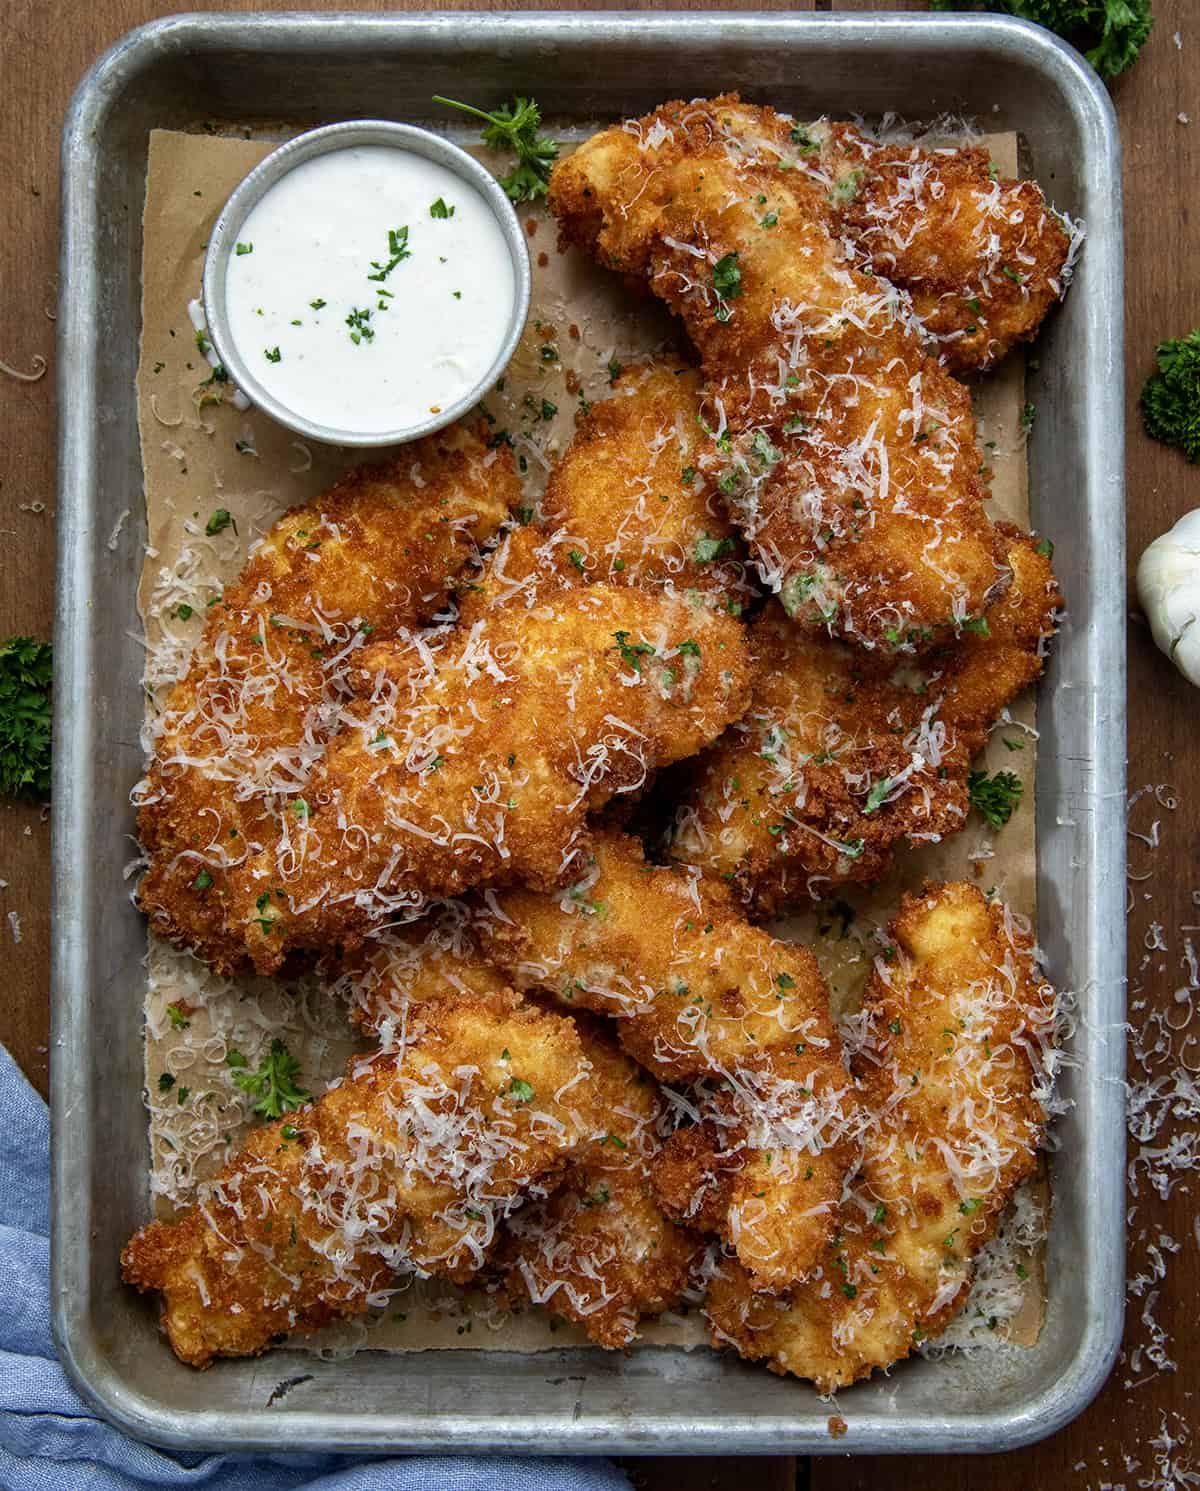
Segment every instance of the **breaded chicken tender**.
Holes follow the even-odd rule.
[[[573,1021],[525,1005],[511,994],[505,999],[428,1002],[412,1020],[404,1049],[351,1062],[345,1079],[314,1104],[254,1132],[240,1154],[202,1191],[200,1201],[176,1223],[153,1222],[135,1235],[121,1256],[125,1281],[163,1295],[163,1324],[176,1355],[193,1366],[205,1367],[216,1356],[257,1355],[283,1332],[304,1332],[383,1303],[399,1274],[435,1275],[460,1283],[478,1274],[495,1245],[498,1228],[534,1183],[547,1188],[574,1154],[609,1131],[610,1120]]]
[[[866,1130],[862,1167],[841,1207],[823,1264],[784,1299],[755,1294],[750,1277],[737,1261],[726,1260],[710,1281],[706,1308],[715,1341],[831,1392],[907,1356],[921,1341],[940,1333],[967,1298],[975,1255],[991,1236],[1017,1185],[1032,1173],[1042,1140],[1057,1024],[1055,993],[1035,969],[1030,938],[1007,909],[967,884],[949,882],[905,897],[890,932],[896,943],[892,957],[877,960],[864,1005],[862,1043],[854,1061],[872,1122]]]
[[[704,441],[699,371],[668,358],[626,369],[616,380],[612,394],[579,416],[574,437],[549,479],[538,526],[516,528],[490,558],[478,584],[463,594],[462,618],[468,624],[489,607],[519,598],[532,607],[547,586],[562,587],[597,581],[615,585],[672,589],[688,596],[700,596],[738,616],[755,591],[747,576],[744,548],[714,482],[698,464]]]
[[[642,277],[682,320],[702,359],[710,440],[700,463],[727,496],[763,578],[801,628],[829,632],[866,648],[888,649],[915,631],[939,639],[985,611],[1006,583],[1002,543],[987,518],[970,396],[928,352],[906,297],[878,276],[863,274],[846,261],[825,175],[808,164],[813,142],[784,117],[730,97],[664,105],[645,118],[600,132],[554,168],[548,195],[564,239],[624,274]]]
[[[750,710],[697,764],[676,815],[669,848],[673,857],[726,879],[759,916],[810,897],[819,899],[844,883],[875,881],[888,867],[898,845],[935,842],[964,826],[969,808],[967,782],[970,766],[1003,708],[1039,676],[1061,598],[1044,548],[1010,525],[1001,525],[1014,580],[981,624],[901,669],[872,667],[848,648],[803,636],[776,611],[767,612],[751,629],[752,647],[759,666]]]
[[[278,862],[261,916],[251,930],[257,964],[280,964],[290,949],[355,945],[380,921],[409,919],[429,899],[456,895],[474,886],[523,882],[547,890],[565,880],[588,841],[587,815],[619,794],[639,791],[658,768],[695,753],[716,738],[747,706],[750,679],[744,630],[738,621],[676,596],[597,584],[551,595],[533,611],[513,603],[437,641],[419,636],[366,649],[358,665],[359,698],[346,711],[356,722],[331,741],[308,786],[309,811],[298,821],[287,860]]]
[[[519,889],[495,892],[477,927],[484,952],[518,988],[543,990],[570,1007],[612,1016],[623,1048],[663,1081],[710,1078],[682,1107],[702,1122],[673,1136],[655,1167],[655,1186],[670,1215],[729,1240],[761,1283],[780,1288],[801,1277],[819,1257],[828,1234],[829,1217],[856,1156],[855,1137],[861,1118],[829,1014],[828,991],[809,951],[775,940],[738,917],[723,894],[694,873],[645,864],[637,842],[612,832],[597,832],[584,878],[555,896]],[[711,1161],[706,1168],[687,1161],[702,1149]]]
[[[298,794],[276,809],[280,833],[254,842],[252,858],[236,867],[244,924],[226,929],[220,955],[230,967],[247,958],[264,975],[278,970],[293,952],[354,947],[380,920],[409,920],[427,901],[481,885],[521,879],[548,887],[565,874],[586,833],[586,816],[615,795],[640,789],[656,769],[709,745],[748,704],[748,667],[743,628],[731,618],[674,597],[596,585],[550,597],[537,611],[503,607],[470,627],[437,635],[418,632],[356,649],[339,676],[359,693],[337,701],[338,735],[318,735]],[[233,852],[214,829],[188,888],[194,900],[206,905]]]
[[[1052,305],[1065,295],[1082,229],[1050,208],[1037,182],[999,177],[984,148],[922,148],[914,144],[883,145],[848,123],[810,127],[815,157],[829,175],[840,231],[849,239],[860,262],[910,293],[915,313],[952,371],[965,372],[990,368],[1016,344],[1033,338]]]
[[[718,1237],[731,1248],[753,1289],[775,1293],[789,1288],[819,1264],[833,1230],[836,1206],[857,1159],[859,1133],[868,1117],[846,1075],[802,1048],[797,1053],[746,1061],[738,1084],[715,1088],[702,1082],[691,1094],[696,1121],[672,1134],[652,1166],[654,1192],[666,1215],[691,1228]]]
[[[652,1078],[615,1047],[598,1022],[584,1017],[577,1026],[607,1128],[570,1160],[553,1195],[531,1202],[510,1218],[491,1269],[501,1271],[503,1292],[512,1303],[533,1302],[582,1325],[592,1340],[607,1348],[624,1348],[636,1340],[639,1321],[668,1309],[685,1289],[700,1240],[666,1218],[650,1184],[650,1165],[661,1150],[662,1099]],[[424,1000],[448,998],[504,1002],[509,998],[503,976],[480,952],[472,939],[464,905],[451,903],[420,923],[394,931],[355,958],[334,988],[348,996],[355,1021],[379,1039],[385,1051],[401,1041]],[[537,1085],[537,1073],[525,1073]]]
[[[518,989],[545,991],[568,1007],[614,1018],[622,1048],[666,1082],[686,1082],[707,1075],[722,1076],[750,1053],[776,1055],[804,1046],[840,1065],[838,1039],[828,1020],[828,993],[815,959],[805,947],[775,940],[743,920],[719,887],[682,867],[659,867],[645,861],[640,842],[613,829],[596,829],[574,882],[548,894],[524,886],[495,891],[476,915],[475,929],[483,955]]]
[[[471,430],[458,425],[418,443],[387,465],[357,468],[321,497],[285,513],[252,554],[237,581],[211,609],[187,674],[174,688],[156,730],[154,761],[136,792],[140,837],[151,862],[138,893],[154,931],[190,948],[224,974],[243,968],[262,945],[260,897],[271,895],[279,861],[289,859],[297,828],[306,811],[305,786],[340,718],[350,668],[365,643],[427,620],[442,608],[463,567],[498,529],[521,495],[512,467]],[[265,972],[276,965],[272,949],[257,964]]]
[[[471,927],[471,911],[465,902],[451,901],[439,904],[420,920],[378,932],[350,953],[333,952],[321,969],[329,977],[331,994],[344,1000],[352,1023],[388,1051],[404,1043],[409,1015],[417,1005],[436,1000],[486,1001],[506,998],[513,984],[480,950]]]
[[[589,1021],[580,1030],[608,1125],[606,1133],[586,1146],[567,1168],[564,1181],[547,1200],[532,1202],[509,1219],[494,1264],[504,1273],[503,1290],[513,1304],[529,1301],[583,1326],[591,1340],[609,1349],[626,1348],[637,1339],[639,1321],[662,1314],[681,1298],[702,1245],[697,1235],[666,1218],[651,1182],[652,1163],[662,1150],[658,1134],[665,1104],[656,1083]]]

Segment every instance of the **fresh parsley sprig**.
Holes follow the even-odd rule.
[[[520,96],[513,97],[508,103],[493,111],[484,111],[465,103],[435,95],[432,102],[458,109],[486,122],[481,136],[485,145],[496,150],[510,149],[517,155],[517,164],[509,174],[500,178],[500,184],[514,203],[531,201],[546,194],[551,167],[559,155],[558,142],[537,133],[541,120],[540,108],[534,100]]]
[[[1073,43],[1103,78],[1112,79],[1133,64],[1152,29],[1151,0],[930,0],[930,9],[942,11],[968,11],[981,9],[1000,12],[1039,24]]]
[[[300,1072],[300,1064],[289,1052],[284,1042],[277,1038],[272,1040],[269,1052],[257,1071],[249,1072],[245,1056],[234,1047],[227,1052],[226,1063],[231,1069],[234,1082],[240,1089],[257,1098],[253,1111],[261,1117],[269,1119],[279,1118],[284,1112],[293,1110],[312,1100],[312,1094],[298,1087],[295,1080]]]
[[[14,636],[0,644],[0,791],[7,795],[46,798],[50,793],[51,770],[51,698],[53,657],[51,645],[25,636]]]
[[[1200,328],[1183,337],[1159,343],[1154,350],[1158,367],[1145,384],[1140,398],[1147,433],[1153,438],[1179,448],[1190,462],[1200,462]]]

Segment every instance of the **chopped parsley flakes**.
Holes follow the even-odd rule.
[[[350,339],[354,344],[359,345],[365,340],[369,342],[374,340],[375,333],[369,324],[372,314],[371,309],[353,308],[350,313],[345,319],[345,324],[349,329]]]
[[[412,256],[408,246],[408,226],[388,230],[388,245],[389,259],[385,262],[371,260],[371,267],[375,272],[365,276],[370,281],[383,282],[400,263]]]
[[[643,642],[630,644],[628,640],[630,634],[626,631],[619,631],[613,634],[616,642],[616,649],[622,661],[630,667],[636,673],[640,674],[642,665],[641,658],[648,655],[653,656],[656,649],[650,644]]]
[[[891,778],[885,777],[874,783],[868,793],[863,810],[864,815],[870,815],[877,811],[883,804],[893,785]]]
[[[1012,771],[1001,771],[990,777],[985,770],[969,772],[967,785],[970,804],[977,809],[989,824],[996,829],[1002,827],[1009,821],[1021,800],[1023,785],[1020,778]]]
[[[717,260],[713,267],[712,286],[717,298],[717,309],[715,313],[717,320],[724,322],[730,319],[731,313],[727,303],[740,297],[743,292],[738,251],[734,250]]]

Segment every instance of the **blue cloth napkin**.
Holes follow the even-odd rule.
[[[70,1386],[55,1356],[49,1325],[49,1126],[47,1108],[4,1049],[0,1046],[0,1491],[159,1491],[163,1488],[205,1488],[209,1491],[455,1491],[632,1491],[627,1477],[608,1460],[488,1457],[354,1459],[331,1455],[171,1455],[130,1439],[92,1414]]]

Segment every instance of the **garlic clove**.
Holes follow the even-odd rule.
[[[1139,600],[1149,623],[1156,645],[1171,659],[1190,682],[1200,685],[1200,508],[1186,514],[1166,533],[1155,539],[1142,554],[1137,569],[1136,584]]]

